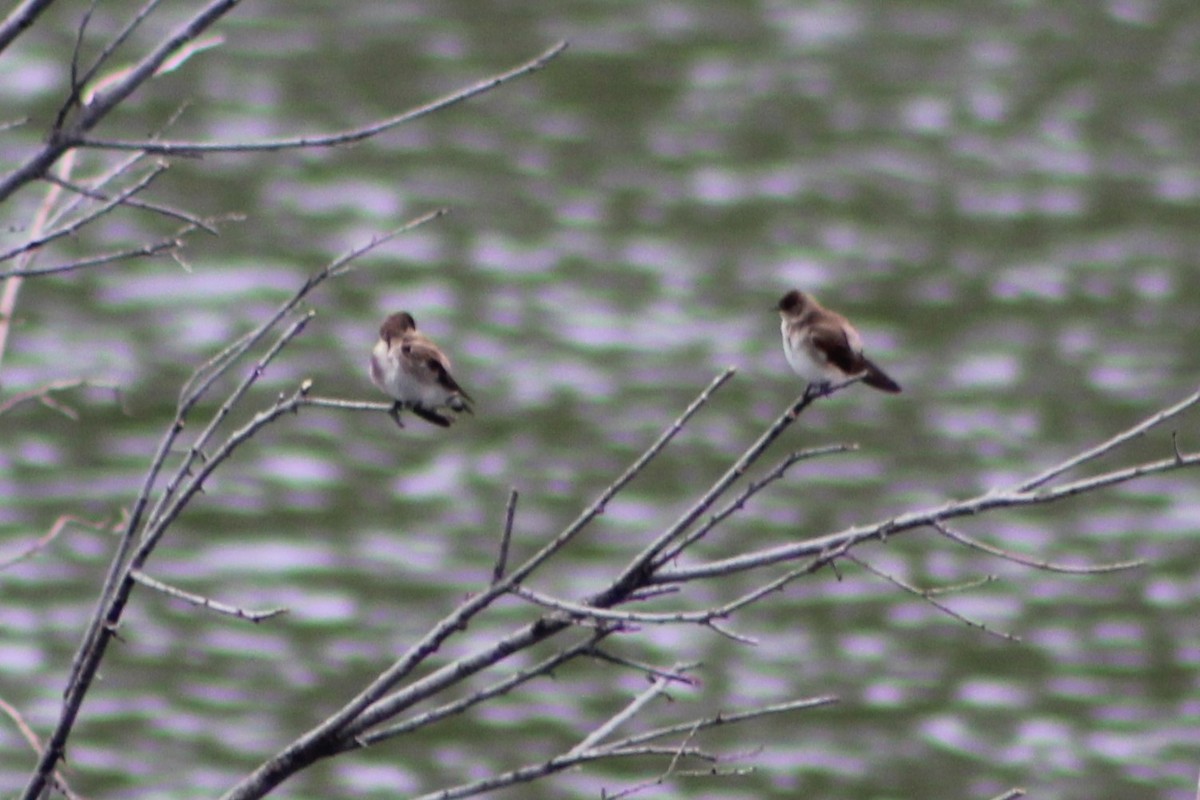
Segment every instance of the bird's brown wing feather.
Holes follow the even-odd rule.
[[[442,352],[432,343],[417,337],[411,337],[404,345],[406,353],[410,355],[416,367],[434,378],[443,388],[457,393],[470,402],[474,401],[457,382],[450,373],[450,365],[448,360]]]
[[[899,393],[902,387],[872,361],[866,357],[851,344],[842,326],[827,326],[816,324],[812,333],[813,344],[826,355],[828,361],[849,375],[856,375],[866,372],[863,382],[869,386],[889,393]]]
[[[847,338],[843,327],[839,325],[825,325],[818,323],[813,325],[811,340],[814,346],[825,355],[828,361],[836,367],[849,375],[854,375],[863,371],[865,367],[861,353],[854,350]]]

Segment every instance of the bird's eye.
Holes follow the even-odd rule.
[[[406,355],[411,353],[411,345],[402,345],[401,352]]]

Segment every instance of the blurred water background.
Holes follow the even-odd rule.
[[[267,431],[227,466],[156,554],[154,576],[243,607],[289,606],[291,614],[255,628],[139,591],[71,743],[68,774],[88,797],[210,797],[336,707],[427,626],[488,580],[510,486],[521,491],[514,548],[528,554],[575,515],[726,365],[739,375],[539,586],[574,598],[599,584],[687,505],[801,390],[783,361],[772,304],[788,287],[803,286],[857,321],[875,358],[906,387],[896,398],[859,387],[811,410],[775,450],[854,441],[858,453],[803,465],[701,549],[709,557],[795,540],[1003,485],[1103,439],[1196,389],[1200,290],[1200,6],[1188,0],[877,3],[865,0],[533,4],[488,2],[247,3],[219,27],[226,42],[140,92],[98,133],[139,139],[188,102],[168,136],[184,139],[254,138],[338,130],[387,116],[524,61],[563,38],[570,50],[539,74],[357,146],[329,151],[176,160],[151,197],[204,214],[243,212],[248,220],[191,240],[187,272],[167,259],[26,282],[0,377],[2,395],[82,376],[119,384],[124,404],[99,389],[66,396],[79,421],[34,404],[0,419],[0,559],[44,532],[61,513],[113,522],[132,498],[189,371],[261,320],[315,269],[373,235],[441,205],[452,214],[390,244],[314,295],[318,316],[253,395],[259,407],[307,376],[324,395],[377,400],[364,365],[382,315],[405,308],[450,352],[479,413],[446,433],[414,420],[401,432],[384,416],[310,410]],[[1200,756],[1199,480],[1182,472],[1046,508],[987,515],[961,530],[1040,558],[1078,563],[1147,558],[1144,570],[1082,578],[1033,572],[962,550],[926,531],[859,551],[875,565],[925,587],[996,575],[998,580],[946,602],[1022,642],[1006,642],[954,621],[860,568],[820,573],[738,616],[733,627],[762,641],[750,649],[701,630],[659,630],[620,645],[626,655],[658,663],[703,660],[700,688],[676,693],[672,719],[814,694],[838,693],[841,705],[721,731],[703,740],[712,750],[760,747],[744,777],[679,779],[669,790],[678,797],[985,798],[1017,785],[1042,798],[1193,797]],[[566,749],[645,685],[637,673],[579,667],[436,734],[326,763],[283,787],[287,797],[397,797],[488,774]],[[112,545],[104,534],[73,528],[40,556],[0,574],[0,694],[47,732]],[[10,165],[42,134],[62,95],[81,4],[59,4],[2,59],[4,118],[30,113],[30,125],[0,133],[0,156]],[[507,796],[596,796],[657,773],[663,764],[620,764],[569,773]],[[161,224],[126,214],[44,256],[45,263],[141,242]],[[11,723],[0,724],[0,794],[21,786],[33,760]],[[1173,428],[1195,449],[1196,412],[1132,445],[1129,458],[1165,457]],[[6,204],[4,244],[20,241],[39,196],[30,191]],[[715,601],[755,584],[747,575],[704,593]],[[101,4],[91,30],[112,33],[122,18]],[[136,34],[129,58],[170,27],[163,23]]]

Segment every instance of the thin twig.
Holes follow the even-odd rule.
[[[388,232],[372,238],[364,244],[350,250],[307,279],[288,300],[281,304],[272,315],[255,329],[224,350],[196,371],[184,385],[180,393],[180,414],[184,413],[202,397],[207,390],[226,369],[259,341],[281,320],[300,304],[309,293],[332,277],[344,274],[357,259],[401,235],[409,232],[448,213],[448,208],[439,208],[421,215]]]
[[[52,393],[78,388],[101,388],[111,390],[119,400],[121,391],[119,386],[110,382],[85,379],[66,379],[56,381],[22,392],[13,395],[0,404],[0,416],[25,403],[34,401],[46,403]],[[57,404],[54,408],[60,408]]]
[[[304,405],[309,407],[330,408],[342,410],[384,412],[390,412],[393,408],[394,403],[388,403],[369,401],[361,401],[337,398],[315,397],[306,398]]]
[[[973,590],[997,581],[998,577],[992,574],[988,574],[975,579],[971,579],[958,583],[922,590],[931,597],[941,596],[960,593]]]
[[[498,553],[492,576],[492,585],[498,584],[504,576],[507,564],[518,496],[518,492],[514,487],[510,492],[505,511],[505,521]]]
[[[719,713],[713,716],[662,727],[630,736],[625,739],[611,743],[605,747],[622,748],[643,744],[681,733],[689,733],[694,729],[706,729],[796,711],[809,710],[834,704],[840,701],[837,696],[828,695],[774,704],[735,713]]]
[[[182,237],[193,231],[190,226],[174,236],[157,242],[121,251],[87,257],[75,261],[44,267],[19,268],[0,272],[0,280],[16,277],[28,277],[64,273],[113,263],[130,259],[151,257],[164,253],[169,253],[184,247]]]
[[[684,674],[671,672],[667,670],[638,662],[610,653],[597,647],[587,654],[590,656],[619,666],[627,667],[643,673],[653,679],[661,678],[672,682],[679,683],[689,686],[696,686],[698,682],[694,679]]]
[[[70,91],[67,98],[57,113],[52,130],[60,131],[70,110],[78,105],[81,96],[82,82],[79,77],[79,62],[86,31],[99,0],[91,0],[84,12],[83,18],[77,28],[69,67],[70,85]]]
[[[104,91],[92,93],[68,128],[52,131],[44,145],[18,166],[0,178],[0,204],[6,200],[20,188],[46,174],[60,158],[76,149],[80,140],[137,89],[156,74],[161,66],[237,6],[240,0],[212,0],[173,33],[164,38],[157,47],[128,71],[121,73],[119,80]],[[32,800],[45,777],[34,779],[26,790],[25,800]]]
[[[0,697],[0,709],[10,718],[30,747],[36,753],[41,753],[42,747],[39,738],[36,733],[16,708]],[[52,779],[56,789],[60,790],[69,800],[79,800],[79,796],[70,787],[61,773],[56,770]]]
[[[675,773],[679,762],[699,730],[699,726],[694,726],[685,738],[680,742],[676,756],[671,759],[664,771],[655,778],[630,787],[614,794],[604,794],[604,800],[621,800],[639,793],[655,786],[661,786]]]
[[[41,551],[58,537],[70,523],[96,530],[106,530],[107,526],[103,523],[94,522],[70,515],[62,515],[57,518],[48,531],[16,555],[0,562],[0,570],[6,569],[31,557]]]
[[[85,96],[85,87],[92,82],[114,53],[160,4],[163,0],[148,0],[127,23],[124,28],[111,38],[86,72],[80,77],[73,80],[73,92],[81,96]],[[124,70],[120,70],[103,83],[109,83],[123,77]],[[104,85],[92,87],[90,94],[103,90]],[[82,39],[82,29],[79,37]]]
[[[416,703],[455,683],[569,627],[567,623],[537,622],[495,642],[481,651],[455,661],[390,696],[389,691],[438,650],[446,639],[465,628],[471,619],[509,591],[570,542],[601,512],[609,501],[659,454],[687,422],[735,372],[728,369],[713,380],[663,434],[571,524],[500,582],[467,599],[408,648],[399,659],[340,709],[271,758],[223,796],[225,800],[259,797],[326,750],[331,739],[352,740],[364,736],[370,729]]]
[[[776,578],[724,604],[699,611],[637,612],[619,610],[563,600],[520,586],[512,587],[511,592],[517,596],[543,607],[557,611],[570,618],[591,619],[615,624],[634,625],[642,624],[665,625],[690,623],[709,626],[721,634],[742,642],[754,644],[752,640],[716,627],[715,622],[730,617],[733,613],[758,601],[767,595],[778,591],[797,578],[814,572],[822,567],[832,563],[846,552],[846,546],[826,550],[811,561]]]
[[[8,339],[17,301],[24,279],[19,277],[3,281],[3,288],[0,292],[0,363],[2,363],[6,352]],[[62,192],[61,187],[51,186],[39,204],[33,218],[30,230],[31,235],[37,237],[53,224],[53,210]],[[30,253],[21,257],[18,262],[19,267],[27,267],[34,254]],[[64,159],[67,167],[73,162],[73,152]]]
[[[677,749],[664,747],[648,747],[644,748],[627,748],[616,750],[592,751],[569,757],[564,755],[494,776],[454,787],[418,796],[412,800],[451,800],[489,793],[502,788],[528,783],[594,761],[616,760],[622,758],[640,758],[653,755],[674,757]],[[714,758],[700,751],[688,750],[684,755],[701,758],[710,761]]]
[[[106,581],[95,616],[74,659],[59,721],[26,789],[25,800],[35,800],[47,777],[62,757],[66,742],[88,690],[121,617],[134,584],[131,572],[142,568],[168,526],[196,493],[213,470],[260,429],[286,413],[293,413],[299,408],[299,400],[311,389],[311,381],[305,381],[290,398],[281,397],[272,407],[260,412],[244,426],[231,434],[195,477],[181,492],[173,507],[163,514],[145,533],[138,548],[129,553],[127,564],[124,556],[132,547],[136,524],[132,517],[117,553],[110,565],[111,584]],[[308,318],[304,317],[295,323],[283,337],[288,340],[302,329]],[[183,426],[178,416],[167,438],[171,439]]]
[[[608,588],[589,601],[588,605],[606,607],[644,581],[645,576],[655,571],[655,560],[692,525],[718,501],[725,491],[749,469],[775,440],[814,402],[822,397],[827,397],[860,381],[860,376],[829,387],[824,393],[816,394],[807,390],[782,413],[775,421],[695,503],[673,524],[632,560]]]
[[[292,340],[300,334],[315,315],[315,311],[310,310],[294,321],[256,362],[213,415],[209,423],[194,440],[182,466],[163,493],[162,500],[147,518],[147,529],[138,550],[147,556],[169,523],[183,510],[188,498],[196,494],[204,481],[240,442],[235,432],[205,462],[202,468],[180,488],[177,500],[173,491],[190,471],[205,446],[234,407],[257,382],[272,362]],[[296,409],[300,404],[299,398],[307,395],[312,381],[305,381],[297,394]],[[133,561],[136,565],[138,558],[135,554]]]
[[[934,520],[929,525],[941,534],[955,542],[970,548],[1025,566],[1049,572],[1069,574],[1100,574],[1139,568],[1147,563],[1144,559],[1093,565],[1068,565],[1030,558],[974,539],[954,530],[939,520]]]
[[[468,620],[498,597],[509,592],[542,564],[568,544],[597,516],[601,514],[613,497],[631,481],[659,454],[684,426],[733,375],[735,369],[729,368],[714,379],[671,425],[616,480],[600,493],[599,497],[550,542],[499,583],[463,604],[440,623],[420,642],[345,709],[347,721],[381,698],[385,692],[424,660],[447,636],[466,625]],[[388,698],[388,703],[381,702],[354,722],[352,729],[365,729],[402,707],[419,689],[415,685],[400,696]],[[495,648],[506,650],[527,637],[542,638],[555,631],[550,627],[544,627],[536,633],[526,630],[498,643]],[[474,660],[481,664],[489,660],[487,655]],[[348,713],[356,706],[361,706],[352,714]]]
[[[622,709],[592,731],[577,744],[567,752],[567,756],[572,756],[592,749],[615,731],[619,727],[634,717],[648,704],[657,697],[664,694],[670,682],[664,676],[653,680],[650,686],[633,699]],[[696,665],[677,663],[671,668],[671,672],[685,672]]]
[[[188,212],[159,204],[140,200],[135,198],[129,198],[124,203],[127,207],[145,210],[169,218],[178,220],[205,231],[215,236],[219,234],[217,228],[209,221],[196,216]],[[44,180],[58,185],[74,193],[93,200],[108,201],[112,199],[110,195],[104,192],[77,184],[58,176],[51,172],[44,175]]]
[[[1200,390],[1175,404],[1152,415],[1141,422],[1125,430],[1113,437],[1018,484],[1010,491],[1017,492],[1026,492],[1043,485],[1062,473],[1102,456],[1129,440],[1137,437],[1163,422],[1176,416],[1200,401]]]
[[[443,705],[401,722],[347,739],[341,747],[342,751],[359,747],[373,745],[385,740],[423,728],[433,723],[461,713],[486,701],[505,695],[539,677],[550,674],[557,668],[582,655],[594,655],[596,645],[612,632],[605,630],[595,630],[585,639],[530,667],[517,671],[507,678],[481,690],[471,692],[468,696]]]
[[[167,164],[159,163],[144,176],[92,211],[69,223],[0,254],[0,262],[6,261],[18,256],[38,249],[56,240],[69,236],[125,203],[125,201],[147,188],[153,181],[167,169]]]
[[[1134,480],[1149,475],[1164,473],[1200,465],[1200,454],[1186,454],[1182,459],[1172,458],[1137,465],[1054,487],[1026,493],[988,492],[967,500],[952,502],[939,507],[904,513],[886,521],[851,527],[842,531],[791,544],[774,547],[700,565],[663,569],[654,575],[652,583],[677,583],[704,577],[735,573],[818,554],[833,546],[853,546],[863,542],[930,525],[934,522],[974,515],[997,508],[1014,508],[1044,504]]]
[[[675,758],[678,748],[641,749],[644,743],[680,733],[688,734],[692,732],[727,724],[732,724],[777,714],[820,707],[837,702],[837,697],[821,697],[770,706],[733,714],[720,714],[635,735],[609,745],[572,755],[566,754],[495,776],[420,796],[415,800],[454,800],[532,781],[587,762],[627,756],[659,754]],[[688,750],[683,755],[694,755],[693,751]]]
[[[1026,790],[1019,788],[1012,788],[990,799],[993,800],[1015,800],[1026,796]],[[1196,799],[1200,800],[1200,796]]]
[[[846,554],[846,558],[871,573],[886,580],[901,589],[925,601],[941,612],[955,619],[989,634],[1008,641],[1017,642],[1021,641],[1020,637],[990,627],[985,624],[957,612],[933,598],[930,592],[920,589],[893,575],[883,570],[878,569],[869,563],[851,554]]]
[[[150,576],[141,570],[131,570],[130,576],[136,583],[192,605],[226,615],[256,623],[287,613],[288,609],[280,607],[258,611],[247,610],[227,604],[169,585]]]
[[[566,49],[568,43],[560,41],[535,58],[512,69],[451,93],[419,107],[390,118],[362,127],[336,133],[253,142],[188,142],[111,140],[87,137],[80,138],[76,143],[80,147],[135,151],[166,155],[244,152],[266,152],[304,148],[330,147],[358,142],[464,101],[494,89],[517,78],[539,70]]]
[[[666,549],[652,563],[657,567],[669,562],[702,538],[723,521],[736,512],[741,510],[752,497],[776,481],[784,477],[788,469],[802,461],[826,455],[857,451],[857,444],[839,444],[798,451],[790,454],[760,479],[752,482],[732,501],[723,509],[714,514],[701,526]]]

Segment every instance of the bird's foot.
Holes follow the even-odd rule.
[[[810,382],[806,387],[804,395],[804,400],[814,400],[827,394],[832,384],[828,381],[822,381],[820,382]]]
[[[403,403],[399,401],[395,401],[388,412],[398,427],[403,428],[405,427],[400,418],[400,413],[403,408]]]

